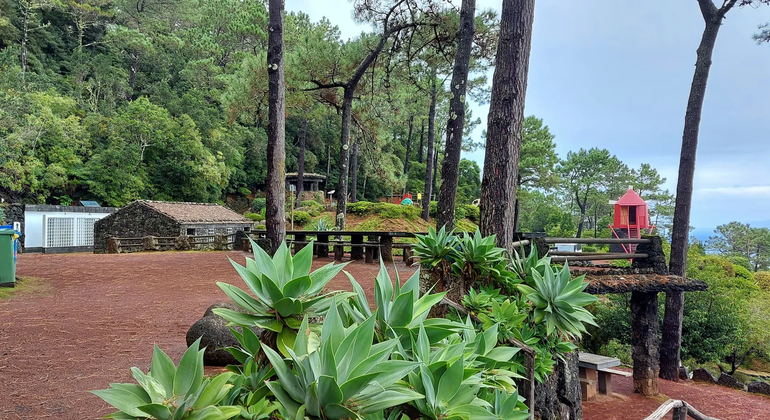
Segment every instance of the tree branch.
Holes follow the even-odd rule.
[[[315,84],[316,86],[317,87],[301,89],[304,91],[313,91],[322,89],[337,88],[346,88],[346,85],[342,83],[338,82],[328,83],[324,83],[320,81],[316,80],[310,80],[310,82]]]

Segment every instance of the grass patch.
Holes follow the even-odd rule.
[[[4,300],[13,298],[19,296],[42,295],[50,291],[50,286],[46,280],[46,279],[34,277],[17,277],[16,287],[0,287],[0,300]]]
[[[367,220],[359,224],[359,225],[352,229],[354,231],[377,231],[381,230],[382,226],[383,218],[375,216],[370,216]]]
[[[455,230],[459,232],[464,232],[475,233],[478,227],[475,223],[467,219],[463,219],[455,221]]]

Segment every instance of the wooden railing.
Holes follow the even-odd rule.
[[[551,262],[582,261],[613,260],[646,259],[650,256],[645,253],[633,253],[619,252],[615,253],[609,252],[581,252],[552,250],[548,253],[551,257]],[[543,241],[547,244],[597,244],[601,245],[624,244],[651,244],[651,239],[621,238],[550,238],[546,237]]]
[[[681,400],[668,400],[649,416],[644,419],[647,420],[662,420],[667,414],[673,410],[673,420],[686,420],[688,416],[696,420],[719,420],[719,419],[702,414],[697,410],[686,402]]]

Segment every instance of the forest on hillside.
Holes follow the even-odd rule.
[[[259,195],[265,190],[267,130],[267,4],[229,0],[62,0],[0,0],[0,179],[0,194],[6,201],[65,204],[77,199],[95,200],[106,206],[121,206],[138,199],[208,202],[224,202],[226,198]],[[434,201],[439,190],[451,93],[449,84],[459,22],[459,5],[433,5],[422,11],[424,23],[394,34],[383,34],[379,11],[359,7],[354,18],[371,24],[372,30],[346,41],[328,20],[313,21],[303,13],[288,13],[285,18],[286,118],[286,171],[327,175],[327,190],[333,190],[340,174],[342,117],[347,103],[351,106],[350,200],[377,201],[388,194],[421,193],[430,185]],[[664,228],[670,227],[674,196],[660,188],[665,180],[648,164],[632,170],[608,150],[578,150],[560,158],[555,151],[555,137],[543,121],[531,115],[524,121],[519,180],[519,228],[558,236],[596,234],[607,226],[613,210],[608,200],[617,199],[631,184],[651,205],[651,221]],[[482,104],[489,101],[488,71],[493,64],[500,19],[493,10],[477,12],[468,83],[468,99]],[[476,161],[460,160],[456,205],[469,204],[480,196],[481,171]],[[484,136],[473,137],[481,121],[466,110],[462,147],[466,152],[484,146]],[[368,66],[362,66],[376,48],[382,48]]]

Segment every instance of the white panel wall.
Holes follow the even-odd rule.
[[[81,235],[76,235],[68,245],[61,245],[61,237],[54,242],[60,246],[86,246],[93,245],[93,232],[91,228],[90,233],[90,238],[84,238],[83,233],[89,231],[88,227],[91,226],[93,222],[109,215],[109,213],[58,212],[32,211],[25,211],[24,244],[25,248],[37,248],[46,247],[46,234],[49,226],[58,225],[48,223],[48,219],[53,218],[64,218],[73,219],[73,228]],[[83,229],[78,229],[79,226],[83,226]],[[54,243],[49,240],[48,243]]]

